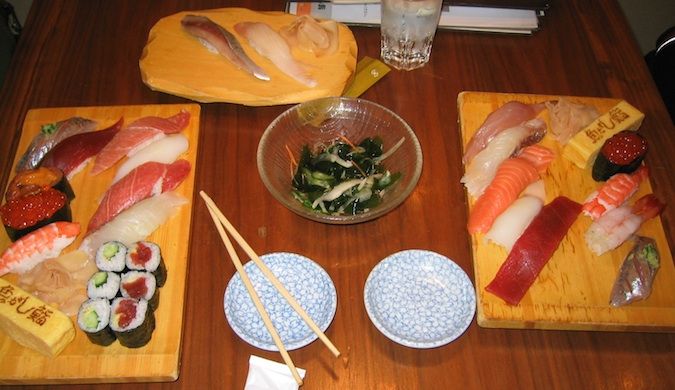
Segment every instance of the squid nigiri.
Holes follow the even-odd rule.
[[[134,169],[147,162],[152,161],[168,164],[173,162],[182,154],[187,150],[189,145],[188,140],[183,134],[178,133],[164,137],[150,144],[129,158],[120,165],[114,177],[112,182],[116,183]]]
[[[595,221],[607,212],[620,206],[634,194],[638,189],[641,182],[648,177],[647,167],[643,166],[631,174],[620,173],[613,176],[598,189],[591,194],[583,205],[583,213],[589,216]]]
[[[541,210],[543,205],[543,201],[537,197],[525,195],[519,198],[515,201],[501,214],[496,218],[492,226],[486,235],[487,239],[501,246],[510,251],[517,240],[522,234],[531,222]]]

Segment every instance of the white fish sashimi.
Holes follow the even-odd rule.
[[[495,220],[492,226],[486,235],[487,239],[501,246],[510,251],[514,244],[534,218],[541,210],[543,206],[543,201],[537,197],[531,196],[523,196],[519,198],[501,214]]]
[[[188,139],[182,134],[172,134],[157,140],[134,154],[120,165],[112,182],[112,185],[125,176],[135,168],[147,162],[153,161],[168,164],[173,163],[181,155],[186,152],[189,146]]]
[[[545,134],[546,128],[546,123],[539,118],[535,118],[519,125],[505,130],[496,135],[471,161],[467,167],[464,175],[460,181],[465,185],[469,194],[475,198],[479,197],[493,180],[496,173],[497,169],[502,162],[511,156],[523,146],[529,145],[537,142],[542,139]]]
[[[112,220],[93,233],[87,236],[82,242],[79,249],[85,252],[92,258],[98,247],[107,241],[116,240],[128,245],[146,238],[176,212],[178,208],[189,201],[185,198],[172,192],[167,192],[141,201],[119,214]]]

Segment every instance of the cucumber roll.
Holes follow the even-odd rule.
[[[125,273],[121,277],[120,290],[123,297],[147,300],[152,311],[157,309],[159,302],[159,290],[156,285],[156,280],[153,274],[145,271],[130,271]]]
[[[110,300],[117,296],[120,288],[120,275],[116,273],[107,271],[98,271],[89,280],[87,284],[87,294],[89,298],[104,298]]]
[[[117,272],[122,272],[125,268],[125,259],[127,252],[127,248],[123,243],[116,241],[109,241],[101,245],[97,250],[95,260],[97,268],[102,271]]]
[[[138,348],[147,344],[150,340],[155,327],[155,321],[153,311],[148,309],[148,302],[143,299],[137,299],[120,297],[113,300],[111,308],[110,326],[122,346],[130,348]]]
[[[98,345],[107,346],[113,343],[117,338],[109,326],[109,322],[111,309],[109,301],[101,298],[89,299],[82,304],[78,313],[77,322],[79,327],[87,336],[91,342]]]
[[[162,287],[166,281],[167,275],[167,271],[158,245],[152,242],[146,241],[140,241],[130,245],[126,258],[126,266],[129,270],[146,271],[151,273],[155,276],[157,286]]]

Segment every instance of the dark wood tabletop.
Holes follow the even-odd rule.
[[[259,140],[268,123],[290,106],[251,107],[224,103],[202,104],[195,189],[208,191],[259,254],[280,251],[301,253],[321,264],[333,280],[339,295],[337,313],[326,333],[344,354],[336,360],[319,341],[290,353],[297,366],[307,369],[305,389],[505,389],[534,388],[561,389],[675,389],[675,334],[666,333],[485,329],[474,322],[458,340],[436,349],[415,349],[398,345],[381,334],[368,319],[363,300],[364,283],[371,269],[385,256],[404,249],[429,249],[451,258],[474,279],[466,211],[467,196],[459,181],[463,173],[456,98],[461,91],[503,92],[624,98],[646,114],[640,131],[652,142],[647,159],[656,196],[669,201],[675,192],[673,124],[653,82],[626,20],[616,1],[556,0],[543,18],[541,29],[529,37],[450,31],[438,31],[429,64],[415,71],[392,71],[361,96],[396,111],[415,130],[424,152],[424,170],[413,197],[389,214],[370,222],[349,226],[326,225],[303,219],[283,207],[265,188],[258,174],[255,157]],[[6,185],[25,114],[31,108],[142,104],[187,103],[186,99],[150,90],[141,80],[138,62],[150,29],[160,18],[182,11],[238,6],[259,10],[284,10],[283,1],[169,1],[131,0],[105,1],[35,0],[0,94],[0,184]],[[250,354],[282,362],[278,353],[262,351],[244,342],[230,329],[222,310],[224,287],[235,272],[205,207],[195,197],[190,242],[180,375],[176,382],[148,384],[100,385],[96,388],[126,388],[243,389]],[[352,27],[358,46],[358,57],[379,57],[379,29]],[[675,241],[675,208],[668,206],[661,216],[671,248]]]

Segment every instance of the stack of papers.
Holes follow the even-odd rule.
[[[530,34],[539,29],[539,17],[543,15],[543,9],[530,9],[506,7],[455,5],[443,4],[438,28],[471,31],[523,34]],[[378,26],[380,22],[380,5],[378,0],[334,0],[332,1],[289,1],[286,8],[286,12],[297,15],[310,15],[316,18],[331,19],[350,25]]]

